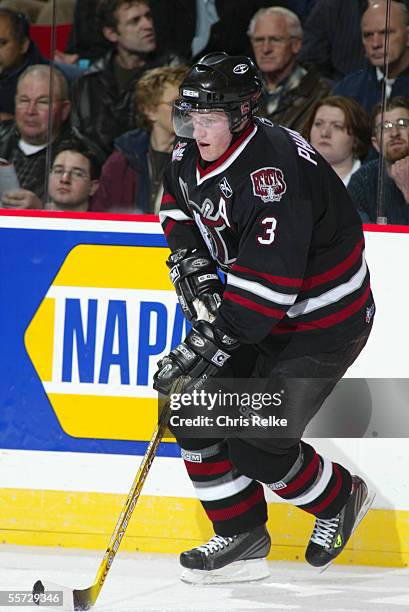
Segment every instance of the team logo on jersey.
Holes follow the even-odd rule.
[[[287,187],[282,170],[274,167],[264,167],[252,172],[250,176],[252,182],[254,195],[261,198],[263,202],[279,202],[286,191]]]
[[[223,177],[219,184],[221,190],[226,199],[230,198],[233,194],[233,190],[228,182],[226,177]]]
[[[209,197],[200,202],[196,202],[190,198],[188,186],[179,176],[179,184],[187,205],[193,214],[195,222],[200,232],[212,258],[217,261],[223,271],[228,271],[229,267],[236,260],[235,253],[235,244],[229,232],[224,231],[229,227],[225,211],[225,206],[221,206],[220,202],[216,205]],[[225,204],[223,197],[219,199]]]
[[[177,142],[177,143],[174,148],[172,155],[172,161],[181,161],[185,152],[185,149],[188,143],[184,142]]]
[[[246,64],[242,64],[244,63],[236,65],[233,69],[233,72],[236,74],[243,74],[247,72],[249,68],[250,67]]]

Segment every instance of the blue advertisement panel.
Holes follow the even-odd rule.
[[[132,217],[128,219],[93,218],[89,216],[48,216],[45,212],[9,215],[4,210],[0,216],[1,308],[0,393],[0,448],[12,449],[68,451],[131,454],[143,454],[157,418],[157,397],[150,384],[157,361],[184,337],[187,327],[169,280],[165,263],[168,252],[160,227],[155,218]],[[177,445],[170,441],[162,443],[159,455],[178,456]]]

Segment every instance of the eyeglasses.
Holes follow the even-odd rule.
[[[71,179],[78,180],[85,180],[89,178],[89,174],[83,170],[79,168],[66,169],[61,166],[56,166],[51,169],[51,174],[61,179],[64,174],[68,174]]]
[[[255,36],[250,38],[252,42],[255,47],[260,47],[267,43],[271,45],[283,45],[290,40],[298,37],[292,36],[285,37],[269,36],[262,37],[260,36]]]
[[[171,108],[173,107],[174,101],[162,101],[157,104],[159,105],[165,105]]]
[[[391,128],[401,129],[405,129],[409,128],[409,118],[400,118],[393,122],[387,120],[382,123],[378,124],[376,128],[377,130],[381,130],[382,125],[385,132],[386,131],[393,129]]]
[[[23,109],[28,109],[32,103],[38,110],[48,110],[51,104],[49,97],[40,98],[36,100],[32,100],[28,98],[22,97],[23,98],[16,97],[16,107]],[[62,100],[59,98],[54,98],[52,102],[57,102]]]

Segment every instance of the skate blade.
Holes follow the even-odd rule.
[[[376,495],[376,493],[372,491],[368,491],[368,494],[358,514],[354,525],[349,538],[348,542],[351,537],[360,523],[363,519],[372,505]],[[318,569],[320,574],[326,571],[337,557],[325,565]]]
[[[241,560],[230,564],[222,568],[215,570],[196,570],[184,569],[180,577],[183,582],[195,585],[207,585],[236,583],[258,581],[270,576],[269,568],[266,559],[256,559],[252,560]]]

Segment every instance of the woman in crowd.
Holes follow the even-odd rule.
[[[178,96],[178,88],[188,69],[180,65],[175,67],[161,67],[146,71],[137,83],[135,93],[136,121],[140,127],[123,134],[116,139],[114,152],[107,159],[103,167],[98,189],[92,201],[91,210],[95,211],[137,214],[153,214],[159,211],[162,192],[162,176],[166,165],[170,161],[174,138],[174,134],[171,115],[173,102]]]
[[[371,135],[369,118],[366,112],[354,99],[341,96],[329,96],[319,101],[312,109],[303,129],[303,135],[327,161],[342,180],[346,187],[352,174],[357,170],[368,153]]]

